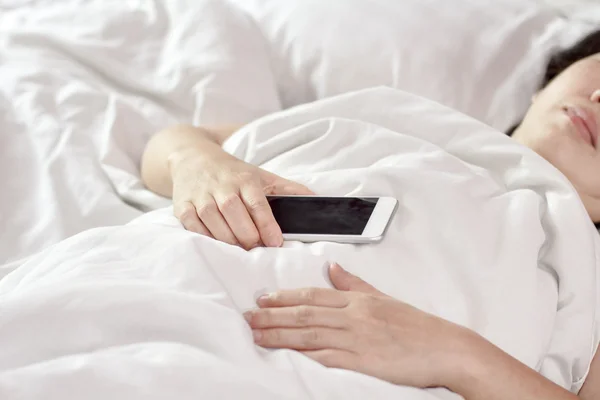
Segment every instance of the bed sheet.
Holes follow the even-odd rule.
[[[146,190],[140,182],[138,167],[142,151],[150,134],[178,122],[199,124],[244,123],[280,108],[263,38],[251,19],[226,3],[216,0],[163,2],[107,0],[10,1],[2,0],[0,5],[0,178],[3,188],[0,198],[0,265],[4,265],[3,276],[31,254],[85,229],[126,223],[146,211],[168,203]]]

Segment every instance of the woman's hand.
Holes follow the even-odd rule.
[[[263,244],[270,247],[280,247],[283,242],[282,232],[275,220],[265,195],[308,195],[315,194],[302,185],[285,179],[242,161],[222,151],[202,153],[194,151],[171,162],[171,173],[173,184],[173,194],[174,212],[187,230],[193,231],[233,245],[239,245],[247,250]]]
[[[453,372],[458,370],[472,340],[476,340],[476,334],[464,328],[427,313],[379,292],[375,288],[335,264],[330,267],[330,278],[336,289],[309,289],[282,291],[259,297],[257,303],[260,308],[246,313],[245,317],[253,331],[256,344],[269,348],[284,348],[297,350],[326,366],[358,371],[393,383],[423,388],[445,386],[454,379]]]

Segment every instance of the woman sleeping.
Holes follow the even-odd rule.
[[[423,388],[446,387],[469,400],[518,399],[600,399],[600,355],[595,358],[579,397],[565,390],[510,356],[476,333],[387,296],[333,262],[329,269],[329,277],[335,289],[306,289],[279,291],[261,296],[257,301],[258,307],[244,315],[253,332],[255,342],[262,347],[294,349],[327,366],[358,371],[393,383]],[[258,246],[279,247],[283,242],[282,234],[269,208],[265,195],[308,195],[313,193],[309,188],[244,162],[223,151],[221,146],[239,127],[203,127],[177,126],[157,133],[147,145],[142,164],[143,179],[149,189],[173,199],[175,215],[188,230],[249,250]],[[510,132],[514,140],[532,149],[560,170],[575,187],[591,219],[600,223],[600,158],[599,154],[600,112],[600,31],[589,35],[574,47],[558,54],[550,61],[543,85],[535,96],[523,121]]]

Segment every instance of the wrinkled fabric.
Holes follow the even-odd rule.
[[[569,390],[577,391],[582,385],[598,343],[598,235],[574,189],[562,174],[535,153],[481,123],[430,101],[386,87],[348,94],[262,118],[234,135],[226,144],[227,150],[239,157],[309,186],[320,195],[392,196],[399,200],[399,208],[382,242],[374,245],[287,242],[283,248],[244,250],[184,230],[168,208],[149,213],[123,226],[101,228],[81,233],[37,255],[0,282],[0,398],[39,399],[232,399],[324,399],[341,398],[456,399],[446,390],[423,390],[397,386],[353,372],[326,368],[289,349],[268,351],[255,347],[241,312],[254,307],[255,294],[285,288],[330,287],[322,269],[325,261],[335,261],[389,295],[474,330],[522,362]]]

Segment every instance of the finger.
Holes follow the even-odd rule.
[[[270,195],[315,195],[315,193],[307,187],[299,183],[289,180],[280,177],[273,174],[269,174],[273,177],[272,184],[266,189],[266,193]]]
[[[239,243],[246,249],[251,249],[258,246],[260,239],[259,234],[244,204],[236,192],[231,191],[228,193],[217,193],[214,197],[219,209],[227,224]]]
[[[252,184],[241,187],[241,197],[259,233],[261,239],[264,244],[269,247],[280,247],[283,243],[283,236],[281,230],[274,217],[270,206],[262,189],[259,186]]]
[[[307,187],[303,185],[292,181],[286,180],[280,184],[282,185],[276,185],[274,194],[287,195],[307,195],[305,196],[315,195],[315,193]]]
[[[337,329],[316,327],[310,328],[285,328],[263,329],[253,330],[253,334],[254,342],[258,345],[267,348],[284,348],[298,350],[307,350],[328,349],[332,348],[339,349],[344,349],[349,347],[353,341],[349,331]]]
[[[321,349],[319,350],[307,350],[301,351],[302,354],[325,366],[331,368],[337,368],[357,371],[358,365],[358,358],[356,354],[349,351],[338,349]]]
[[[212,197],[209,197],[195,204],[196,212],[200,220],[210,232],[214,238],[220,241],[234,245],[238,244],[237,239],[229,227],[219,210],[217,205]]]
[[[284,290],[267,294],[262,296],[257,299],[258,306],[262,308],[277,307],[290,307],[304,305],[337,308],[341,308],[346,307],[349,303],[348,293],[332,289],[312,288],[306,288],[307,289]]]
[[[335,288],[342,291],[355,291],[370,294],[382,295],[383,293],[379,291],[371,285],[354,275],[346,271],[338,263],[332,263],[329,269],[329,276],[332,283]]]
[[[174,207],[174,214],[180,221],[186,230],[193,232],[198,233],[205,236],[212,237],[210,232],[200,220],[196,212],[194,205],[190,202],[186,201],[179,204]]]
[[[243,314],[252,329],[261,328],[273,328],[278,327],[282,328],[313,327],[345,328],[348,326],[346,314],[340,309],[324,307],[308,306],[297,306],[293,307],[267,308],[252,310]]]

